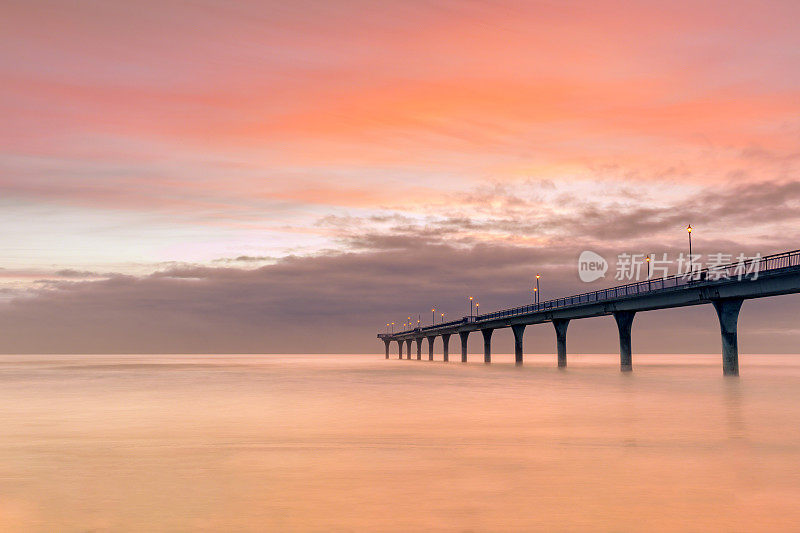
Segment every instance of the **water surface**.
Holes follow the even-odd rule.
[[[618,356],[570,356],[568,370],[557,370],[554,356],[526,356],[526,366],[515,369],[509,356],[497,357],[499,364],[470,363],[384,360],[382,356],[0,356],[0,531],[709,531],[797,530],[800,517],[800,356],[741,356],[741,379],[722,378],[720,355],[635,356],[633,374],[618,372]]]

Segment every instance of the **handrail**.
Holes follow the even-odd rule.
[[[464,323],[468,321],[468,317],[464,317],[457,320],[451,321],[444,323],[435,324],[430,326],[425,326],[419,329],[422,331],[430,330]]]
[[[405,334],[416,330],[423,331],[439,329],[443,327],[453,326],[468,322],[479,322],[562,308],[578,304],[599,302],[647,293],[651,293],[687,287],[701,281],[720,281],[734,277],[743,277],[756,275],[773,270],[800,266],[800,249],[757,258],[751,258],[744,261],[697,270],[687,273],[646,280],[561,298],[552,299],[543,302],[510,308],[440,324],[401,331],[394,334]],[[754,268],[757,263],[759,268]]]

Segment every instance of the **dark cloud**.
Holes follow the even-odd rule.
[[[232,258],[220,258],[213,260],[213,263],[249,263],[264,262],[273,261],[277,258],[270,256],[257,256],[242,255]]]
[[[110,275],[108,274],[101,274],[96,272],[88,271],[82,271],[71,269],[63,269],[55,272],[56,276],[63,278],[92,278],[105,277]]]
[[[363,234],[364,221],[353,217],[326,218],[328,224],[337,224],[343,243],[355,249],[408,246],[409,241],[421,238],[443,242],[469,244],[480,242],[477,233],[489,234],[497,239],[521,237],[540,237],[546,242],[570,242],[576,245],[592,245],[598,241],[616,245],[635,244],[638,239],[647,239],[673,246],[684,238],[682,230],[688,223],[709,228],[712,233],[745,236],[755,228],[761,227],[768,233],[768,224],[793,222],[800,218],[800,181],[768,181],[729,187],[710,187],[673,204],[664,204],[632,190],[623,193],[627,201],[579,202],[567,194],[562,195],[559,205],[569,207],[569,214],[525,199],[512,197],[504,187],[491,187],[462,199],[472,203],[501,206],[480,217],[456,216],[428,217],[422,221],[401,217],[393,220],[383,233]],[[783,233],[777,240],[789,241],[793,236]]]
[[[429,322],[431,305],[451,319],[468,313],[468,296],[473,296],[487,310],[525,303],[530,299],[533,276],[541,271],[544,298],[572,294],[600,287],[579,283],[574,269],[578,250],[567,246],[544,249],[496,244],[477,244],[466,248],[422,238],[386,242],[374,236],[373,250],[357,253],[332,253],[309,257],[289,257],[256,269],[182,265],[141,277],[121,275],[97,281],[55,281],[32,297],[18,299],[0,308],[0,351],[13,353],[54,352],[117,353],[199,352],[204,353],[379,352],[383,349],[374,336],[390,320],[399,324],[409,316]],[[699,352],[716,350],[719,342],[711,307],[645,314],[637,321],[634,339],[643,339],[637,348],[652,352]],[[795,297],[748,303],[743,314],[749,322],[743,337],[743,348],[758,351],[786,351],[800,339],[787,325],[787,335],[775,336],[775,326],[787,322],[786,308],[798,304]],[[571,329],[570,349],[580,352],[614,352],[615,332],[612,320],[592,319]],[[552,331],[544,325],[529,329],[531,352],[552,352]],[[498,332],[497,351],[511,351],[511,335]],[[480,348],[477,339],[472,340],[473,352]]]

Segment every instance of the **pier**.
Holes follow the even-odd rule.
[[[723,375],[734,376],[739,374],[737,329],[739,313],[744,300],[769,297],[800,292],[800,249],[746,261],[747,272],[742,272],[742,262],[694,271],[689,275],[677,275],[651,279],[590,292],[497,311],[434,325],[378,335],[385,345],[388,360],[392,343],[397,343],[399,358],[403,358],[404,348],[410,360],[412,341],[417,343],[417,359],[421,359],[422,343],[427,340],[429,360],[433,360],[437,336],[441,338],[444,361],[448,361],[449,338],[457,333],[461,342],[461,362],[467,362],[467,346],[469,334],[479,330],[483,341],[485,363],[491,363],[491,339],[495,329],[512,328],[515,341],[515,364],[523,364],[523,334],[526,326],[548,322],[553,324],[556,335],[557,365],[562,368],[567,366],[567,329],[571,320],[611,315],[615,318],[619,334],[620,371],[633,370],[631,335],[635,315],[639,312],[707,304],[713,305],[718,317],[721,336]]]

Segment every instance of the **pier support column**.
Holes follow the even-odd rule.
[[[469,334],[468,330],[464,332],[459,332],[461,343],[461,362],[466,364],[467,360],[467,343]]]
[[[402,340],[398,340],[399,352],[399,359],[403,360],[403,342]]]
[[[434,359],[434,342],[436,337],[434,336],[430,336],[428,337],[427,337],[429,349],[429,361],[433,361]]]
[[[442,335],[443,347],[443,361],[448,362],[449,360],[449,344],[450,334],[444,334]]]
[[[519,325],[513,325],[512,330],[514,335],[515,343],[515,365],[519,366],[523,364],[523,336],[525,328],[525,324]]]
[[[389,359],[389,357],[390,345],[391,341],[387,339],[383,341],[385,342],[386,355],[385,359]]]
[[[620,311],[612,313],[615,319],[618,327],[620,348],[620,371],[632,371],[631,329],[633,320],[635,316],[635,312],[631,311]]]
[[[562,368],[567,366],[566,341],[567,330],[569,322],[569,319],[554,319],[552,322],[556,331],[557,343],[557,349],[558,367]]]
[[[411,360],[411,353],[412,345],[412,341],[411,339],[407,339],[406,341],[407,353],[407,359],[410,360]]]
[[[488,328],[486,329],[482,329],[481,332],[483,336],[484,342],[484,363],[491,363],[491,340],[493,329]]]
[[[738,317],[743,301],[742,299],[727,299],[725,300],[716,300],[712,301],[718,316],[720,325],[722,344],[723,374],[727,376],[739,376],[738,353],[738,346],[737,329]]]
[[[421,360],[421,352],[423,339],[424,338],[420,337],[414,340],[416,340],[416,345],[417,349],[416,358],[417,360]]]

